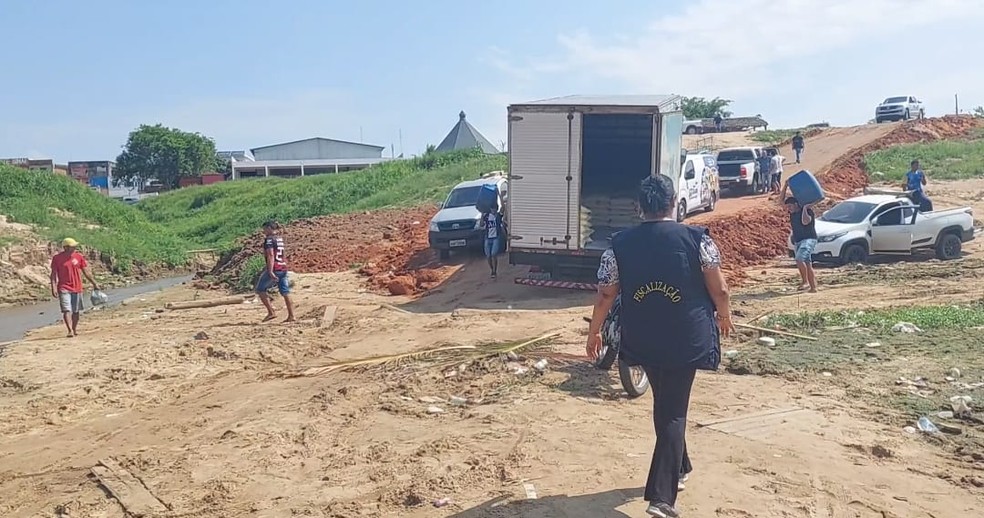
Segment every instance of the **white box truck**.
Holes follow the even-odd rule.
[[[584,279],[592,276],[603,251],[610,246],[611,235],[640,223],[637,201],[639,183],[647,176],[664,173],[678,185],[683,162],[681,97],[674,95],[635,95],[631,96],[567,96],[508,106],[508,133],[510,198],[507,208],[511,264],[535,266],[554,279]]]

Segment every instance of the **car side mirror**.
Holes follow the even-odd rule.
[[[445,204],[445,202],[438,202],[436,205],[438,209],[439,210],[443,209]]]

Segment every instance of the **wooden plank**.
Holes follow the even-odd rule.
[[[160,516],[168,511],[168,507],[149,491],[143,482],[111,458],[100,460],[98,465],[91,467],[91,472],[96,476],[100,483],[124,508],[128,513],[136,518]]]
[[[329,305],[325,307],[323,316],[320,323],[320,329],[327,329],[332,326],[336,316],[337,310],[337,306]]]
[[[251,295],[236,295],[215,299],[207,299],[177,302],[173,302],[165,304],[165,309],[170,310],[176,310],[213,307],[223,305],[241,304],[248,300],[250,300],[255,296]]]

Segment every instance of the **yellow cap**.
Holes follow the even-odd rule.
[[[62,245],[68,247],[77,247],[78,243],[75,239],[68,237],[63,240]]]

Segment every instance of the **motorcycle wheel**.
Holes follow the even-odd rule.
[[[644,370],[639,366],[630,366],[619,359],[618,373],[622,386],[630,398],[638,398],[647,392],[650,384],[647,376]]]

